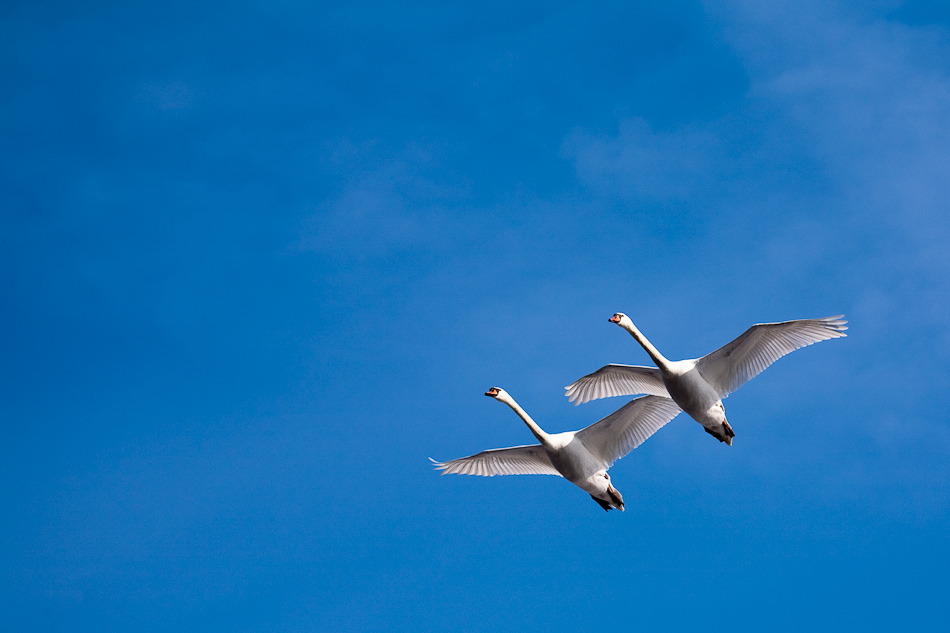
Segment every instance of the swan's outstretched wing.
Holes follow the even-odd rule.
[[[697,367],[704,379],[718,391],[720,397],[724,397],[761,372],[781,357],[801,348],[823,340],[845,337],[846,322],[841,315],[819,319],[796,320],[776,323],[756,324],[730,343],[698,360]]]
[[[581,378],[565,388],[567,397],[577,405],[596,399],[616,396],[646,394],[670,398],[658,368],[615,364],[610,364]]]
[[[608,467],[637,447],[676,416],[681,411],[680,407],[668,397],[644,396],[633,400],[620,409],[597,422],[577,432],[576,436],[593,455],[603,460]]]
[[[562,476],[551,463],[546,453],[540,444],[486,450],[477,454],[444,462],[438,462],[430,458],[437,470],[442,470],[442,474],[459,474],[484,476],[530,474]]]

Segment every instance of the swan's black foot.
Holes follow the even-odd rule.
[[[703,427],[706,432],[722,442],[725,441],[725,440],[712,430],[704,426]]]
[[[709,434],[716,438],[721,442],[725,443],[730,446],[732,445],[732,437],[734,437],[734,433],[732,433],[732,429],[727,424],[723,424],[726,431],[726,435],[721,435],[710,429],[704,426],[704,430]]]
[[[591,498],[601,506],[605,511],[609,511],[611,508],[610,504],[598,498],[591,495]]]

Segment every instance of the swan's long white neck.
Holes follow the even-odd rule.
[[[507,392],[502,392],[495,398],[508,405],[526,424],[538,440],[543,444],[549,444],[549,436],[514,400]]]
[[[650,356],[659,369],[666,371],[669,370],[670,363],[652,344],[637,328],[628,318],[623,318],[620,323],[646,351]]]

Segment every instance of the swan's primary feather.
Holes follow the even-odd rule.
[[[848,329],[842,315],[818,319],[797,320],[775,323],[755,324],[733,341],[697,361],[697,368],[705,380],[724,397],[761,372],[781,357],[793,351],[820,341],[847,336],[843,331]]]
[[[565,387],[567,396],[577,405],[597,399],[617,396],[645,394],[670,398],[658,368],[615,364],[609,364]]]
[[[577,432],[576,436],[591,453],[603,461],[608,468],[615,462],[632,451],[681,412],[680,407],[668,397],[646,396],[633,400],[620,409],[597,422]]]
[[[504,475],[528,475],[533,474],[562,476],[551,463],[546,452],[540,444],[486,450],[477,454],[444,462],[438,462],[430,458],[437,470],[442,470],[442,474],[457,474],[487,476]]]

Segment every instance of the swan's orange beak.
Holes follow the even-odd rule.
[[[492,387],[483,395],[491,397],[495,397],[497,396],[499,392],[497,388],[493,387]]]
[[[610,322],[613,323],[619,323],[620,319],[618,315],[615,314],[607,320]]]

